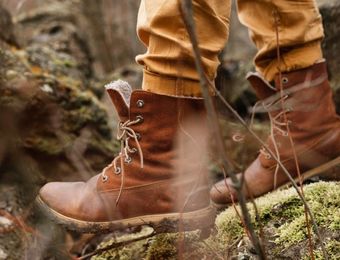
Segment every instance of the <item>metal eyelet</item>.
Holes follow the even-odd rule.
[[[120,167],[116,167],[115,172],[116,175],[119,175],[121,172],[121,168]]]
[[[106,175],[104,176],[102,176],[102,182],[106,182],[108,180],[108,176]]]
[[[284,132],[283,135],[283,136],[287,137],[288,136],[288,132]]]
[[[141,140],[141,134],[140,133],[136,133],[136,136],[138,141]]]
[[[271,160],[271,155],[270,154],[266,154],[265,157],[265,159],[269,160],[270,158]]]
[[[138,108],[142,108],[144,105],[144,101],[142,100],[138,100],[136,103],[136,104]]]
[[[126,157],[124,160],[125,163],[130,164],[132,162],[132,158],[130,157]]]
[[[283,77],[282,79],[282,83],[285,84],[286,84],[290,81],[289,80],[287,77]]]
[[[132,153],[136,153],[138,150],[136,148],[132,148],[131,154]]]
[[[145,120],[144,119],[141,115],[137,115],[136,118],[140,124],[141,123]]]

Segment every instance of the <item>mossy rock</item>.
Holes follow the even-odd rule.
[[[54,50],[51,46],[47,45],[40,48],[31,45],[25,49],[0,49],[0,113],[3,119],[0,131],[5,138],[15,140],[15,147],[32,158],[36,163],[36,172],[40,172],[48,180],[76,180],[83,179],[85,168],[88,177],[99,171],[109,162],[118,151],[118,143],[112,136],[114,122],[110,123],[106,106],[87,86],[88,82],[83,72],[77,64],[75,59],[69,54]],[[18,158],[17,164],[20,164],[20,156],[13,156],[8,153],[7,157]],[[81,163],[82,170],[78,168]],[[8,116],[11,120],[6,119]],[[53,168],[53,172],[49,169]]]
[[[282,190],[265,196],[256,200],[259,214],[259,220],[255,224],[254,210],[250,208],[255,225],[259,228],[260,224],[265,237],[265,244],[268,251],[267,254],[274,259],[297,259],[308,256],[307,233],[303,202],[298,197],[296,191],[292,188],[286,190]],[[332,183],[320,182],[315,184],[305,185],[304,190],[305,196],[318,224],[321,233],[324,237],[324,240],[339,238],[340,234],[339,218],[340,214],[340,183],[336,182]],[[227,238],[233,242],[235,239],[244,237],[242,225],[237,218],[233,209],[229,208],[218,216],[216,222],[219,237]],[[336,252],[330,252],[332,255],[340,253],[340,251]],[[315,240],[315,235],[313,231],[313,237]],[[319,251],[318,243],[317,247]]]
[[[177,259],[180,250],[183,259],[237,259],[237,257],[245,259],[258,259],[251,248],[241,223],[232,206],[218,215],[216,219],[216,232],[205,240],[201,240],[198,231],[181,234],[163,234],[133,243],[125,247],[107,251],[100,255],[91,258],[96,260],[109,259]],[[308,242],[305,219],[304,207],[296,192],[293,188],[289,188],[271,193],[255,200],[258,210],[259,219],[255,222],[254,210],[251,204],[248,205],[254,224],[258,232],[260,225],[263,233],[265,250],[269,259],[309,259]],[[331,259],[339,259],[340,255],[340,182],[319,182],[304,186],[304,194],[315,217],[324,241],[326,249]],[[314,251],[316,259],[323,259],[320,247],[313,231]],[[131,234],[119,238],[127,240],[131,239]],[[102,243],[99,247],[105,247],[108,243]]]

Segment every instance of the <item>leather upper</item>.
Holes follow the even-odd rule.
[[[138,137],[137,141],[133,138],[129,138],[128,143],[133,152],[128,153],[130,160],[125,161],[126,157],[122,157],[117,161],[117,165],[121,170],[120,174],[115,174],[115,168],[112,164],[105,168],[102,173],[95,176],[86,182],[66,183],[48,183],[40,190],[40,197],[49,207],[61,214],[75,219],[87,221],[103,221],[116,220],[144,215],[192,211],[209,206],[209,189],[207,181],[207,171],[200,163],[188,161],[182,171],[179,168],[179,155],[177,141],[181,132],[190,135],[187,142],[195,143],[198,138],[193,131],[186,127],[186,122],[192,122],[199,128],[205,128],[205,117],[203,100],[196,98],[182,98],[155,94],[144,91],[134,91],[131,96],[129,106],[125,102],[121,94],[116,90],[109,89],[108,92],[118,112],[121,122],[133,121],[137,118],[142,119],[130,127]],[[143,169],[141,165],[141,155],[137,150],[139,143],[143,159]],[[199,117],[200,121],[191,119]],[[107,179],[102,177],[107,175]]]
[[[283,73],[281,77],[275,76],[275,86],[271,86],[259,76],[251,73],[248,79],[261,100],[263,110],[268,110],[271,120],[272,133],[268,138],[266,143],[269,148],[282,162],[293,178],[297,177],[298,173],[294,153],[296,152],[300,173],[318,166],[340,155],[340,119],[336,113],[331,90],[329,85],[325,61],[308,68],[287,73]],[[245,195],[256,197],[273,190],[284,183],[288,182],[288,178],[281,169],[277,167],[277,163],[267,151],[260,153],[255,161],[245,170],[245,178],[246,184],[244,188]],[[219,204],[226,204],[232,202],[224,180],[217,183],[212,189],[210,194],[213,201]],[[236,194],[230,179],[226,179],[231,191],[231,195],[236,199]],[[279,97],[285,97],[282,104]],[[279,90],[282,85],[282,94]],[[280,124],[287,122],[288,124]]]

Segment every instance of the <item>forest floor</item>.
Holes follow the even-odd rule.
[[[251,244],[244,231],[233,206],[218,213],[213,230],[209,237],[202,238],[199,231],[183,233],[161,234],[144,239],[153,230],[144,227],[95,236],[90,234],[83,235],[68,231],[49,221],[35,209],[34,200],[39,188],[48,181],[65,181],[86,180],[101,170],[118,151],[118,143],[114,137],[117,120],[103,86],[110,81],[122,78],[136,86],[140,84],[142,71],[134,65],[125,65],[111,72],[98,76],[94,70],[97,60],[90,55],[89,39],[79,29],[85,30],[77,19],[72,19],[73,12],[59,14],[59,10],[74,10],[65,8],[56,8],[54,13],[50,8],[25,16],[18,17],[15,25],[7,27],[9,34],[5,35],[0,24],[0,259],[75,259],[90,254],[85,259],[237,259],[258,259]],[[253,205],[249,204],[252,219],[261,238],[269,259],[310,259],[303,205],[292,188],[287,187],[257,199],[258,217],[255,222]],[[325,182],[315,178],[303,187],[308,202],[315,215],[326,250],[332,260],[340,259],[340,183],[335,181]],[[249,107],[255,102],[255,96],[244,79],[247,72],[253,68],[250,61],[228,59],[222,61],[217,82],[223,94],[244,117],[248,117]],[[340,5],[334,1],[320,1],[326,35],[323,47],[328,62],[337,110],[340,111],[340,81],[339,66],[340,18]],[[220,109],[222,129],[226,144],[239,164],[248,165],[255,157],[259,148],[253,141],[239,146],[230,140],[234,133],[245,135],[245,131],[238,122],[229,118],[224,109]],[[12,39],[12,28],[20,28],[27,38],[20,48],[2,39]],[[264,139],[268,133],[268,121],[261,117],[257,117],[253,129]],[[103,250],[94,255],[95,250],[112,246],[116,243],[141,238],[141,240],[119,248]],[[313,230],[312,236],[315,259],[323,259],[319,242]],[[212,165],[212,181],[222,178],[222,174]],[[236,38],[236,47],[240,39]],[[339,176],[339,170],[334,174]]]

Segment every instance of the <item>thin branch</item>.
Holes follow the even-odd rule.
[[[224,104],[233,114],[253,137],[257,141],[261,144],[264,148],[278,164],[289,180],[292,185],[296,191],[299,197],[303,203],[311,219],[315,232],[317,236],[320,241],[320,244],[326,260],[328,259],[326,251],[322,242],[323,241],[313,213],[304,197],[300,191],[299,187],[298,187],[296,182],[282,163],[271,150],[267,145],[266,143],[262,141],[260,137],[253,131],[241,117],[231,106],[224,98],[218,90],[215,91],[217,95]]]
[[[125,241],[114,243],[113,244],[106,247],[97,249],[92,252],[78,258],[78,260],[83,260],[93,256],[107,251],[113,249],[117,249],[117,248],[125,246],[135,242],[139,241],[152,237],[156,235],[156,233],[155,231],[151,233],[150,234],[126,241]]]
[[[281,62],[280,41],[279,28],[280,24],[278,10],[275,9],[273,13],[274,18],[275,22],[276,44],[277,57],[278,63],[278,68],[279,74],[278,72],[279,80],[280,102],[282,111],[284,111],[284,102],[283,95],[284,97],[283,90],[282,79]],[[301,195],[304,196],[303,183],[301,176],[300,168],[294,142],[291,133],[286,112],[284,112],[283,115],[284,122],[286,126],[290,143],[292,150],[296,169],[299,180]],[[314,244],[312,238],[311,229],[308,214],[306,208],[305,208],[304,212],[305,216],[307,232],[308,236],[309,248],[311,259],[311,260],[315,260],[314,251]],[[325,255],[324,257],[327,259]]]
[[[212,128],[212,134],[215,136],[217,145],[218,153],[224,169],[229,171],[227,172],[232,181],[234,187],[237,193],[238,199],[242,212],[243,218],[257,253],[260,259],[266,259],[265,254],[260,243],[260,241],[255,232],[246,203],[246,199],[243,193],[241,184],[235,173],[235,168],[234,164],[227,154],[223,140],[220,127],[218,121],[218,119],[209,90],[211,86],[208,79],[205,74],[201,58],[200,50],[198,46],[196,35],[195,23],[193,17],[193,9],[191,0],[179,0],[183,19],[192,44],[195,60],[196,68],[200,78],[200,82],[202,93],[207,111],[209,122]]]
[[[260,143],[264,148],[278,164],[289,180],[296,191],[298,195],[302,201],[309,215],[316,234],[319,240],[325,259],[328,259],[328,257],[324,246],[322,242],[322,238],[313,213],[303,195],[297,185],[297,184],[283,164],[271,150],[266,143],[262,141],[260,137],[251,129],[243,119],[237,112],[225,99],[217,89],[214,89],[216,95],[231,112],[240,122],[250,134],[254,137],[256,141]],[[216,114],[212,105],[211,98],[208,92],[209,87],[214,86],[207,79],[203,69],[200,53],[197,42],[195,31],[194,23],[192,17],[192,4],[190,0],[182,0],[182,10],[184,18],[193,47],[195,56],[195,60],[198,72],[199,72],[202,90],[202,94],[205,99],[209,99],[207,100],[206,105],[208,112],[209,118],[211,114]],[[235,174],[231,171],[229,171],[228,174],[232,181],[235,189],[239,198],[244,198],[243,194],[239,195],[240,188],[240,184],[238,180],[235,181]],[[209,120],[214,122],[213,127],[214,129],[218,125],[217,120],[215,121],[213,116],[213,118]],[[243,209],[244,201],[239,200],[240,206],[243,213],[244,207]],[[226,165],[226,157],[222,159],[223,165]],[[224,147],[218,149],[221,150],[221,154],[223,157]],[[223,140],[217,140],[219,144],[223,144]],[[331,165],[325,168],[329,168],[334,167],[334,165]],[[245,219],[245,222],[248,224],[249,219]],[[248,213],[243,217],[249,216]],[[333,162],[337,165],[338,165],[338,162]],[[257,248],[253,240],[256,250]],[[189,19],[187,22],[187,16]],[[314,171],[313,174],[317,174]],[[248,212],[246,208],[245,206],[246,212]]]

